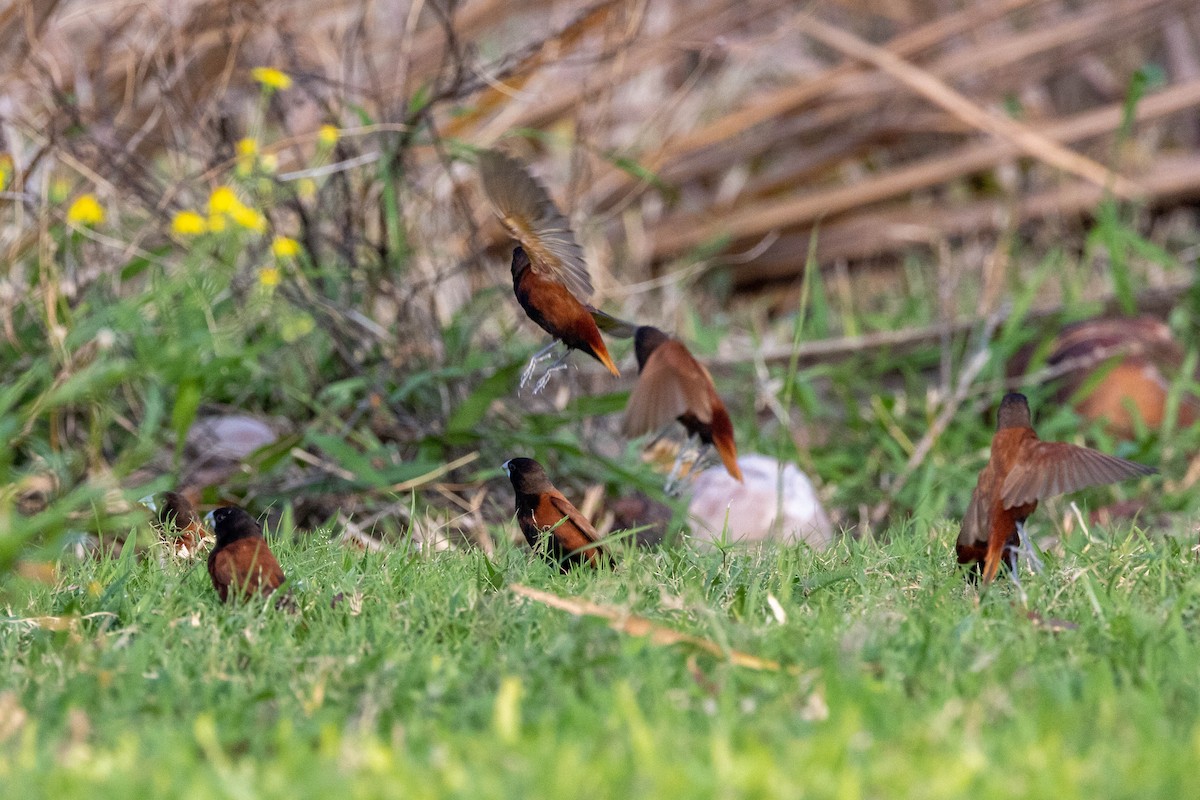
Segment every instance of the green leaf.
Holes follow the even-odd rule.
[[[452,413],[446,425],[446,433],[464,433],[472,431],[484,418],[493,401],[508,394],[516,389],[516,377],[523,364],[513,363],[498,370],[477,386]]]
[[[176,459],[180,456],[186,439],[187,433],[196,417],[202,395],[199,383],[196,378],[189,378],[178,384],[175,401],[172,411],[172,429],[176,438]]]
[[[109,389],[118,385],[132,373],[132,364],[124,359],[114,359],[94,362],[75,373],[58,385],[50,389],[43,397],[43,411],[106,395]]]

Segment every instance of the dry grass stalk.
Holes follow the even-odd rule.
[[[807,34],[852,57],[871,63],[922,96],[940,106],[968,124],[1012,143],[1033,157],[1106,188],[1127,199],[1136,199],[1141,193],[1140,188],[1133,182],[1088,158],[1065,148],[1030,128],[1005,117],[989,112],[926,71],[845,31],[804,15],[797,18],[800,26]]]
[[[720,659],[726,659],[735,665],[755,670],[777,672],[783,669],[778,662],[758,657],[736,650],[724,647],[709,639],[681,632],[619,609],[600,605],[580,597],[563,597],[520,584],[512,584],[509,588],[515,594],[574,615],[598,617],[609,621],[611,627],[618,632],[637,637],[648,637],[653,644],[660,646],[685,644],[706,652]],[[800,674],[795,666],[786,669],[790,674]]]

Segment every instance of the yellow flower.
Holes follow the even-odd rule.
[[[296,182],[296,192],[298,197],[303,200],[310,200],[316,197],[317,191],[317,183],[311,178],[302,178]]]
[[[208,230],[214,233],[220,233],[224,231],[226,227],[226,217],[220,214],[210,214],[207,222]]]
[[[266,221],[262,214],[251,208],[242,205],[229,213],[230,218],[241,227],[261,233],[266,230]]]
[[[280,284],[281,276],[280,270],[276,267],[264,267],[259,269],[258,276],[260,287],[270,289]]]
[[[324,148],[331,148],[336,144],[340,137],[340,132],[338,128],[329,124],[324,124],[318,129],[317,136],[318,143]]]
[[[236,145],[236,151],[241,156],[254,156],[258,151],[258,142],[253,138],[247,137],[239,140]]]
[[[226,214],[231,214],[237,209],[243,207],[241,201],[237,197],[233,189],[227,186],[218,186],[211,194],[209,200],[209,211],[210,215]]]
[[[67,216],[68,222],[79,225],[90,226],[96,226],[103,222],[105,217],[105,210],[93,194],[87,193],[77,198],[68,209]]]
[[[204,216],[192,210],[185,210],[175,213],[172,222],[172,231],[178,236],[195,236],[203,234],[209,230],[208,222]]]
[[[269,174],[273,174],[278,169],[278,156],[273,153],[266,153],[261,156],[259,163],[259,165],[262,171]]]
[[[256,67],[251,72],[252,77],[268,90],[287,90],[292,84],[292,78],[287,74],[277,69],[270,67]]]
[[[278,258],[284,259],[296,257],[300,250],[300,245],[296,240],[288,237],[276,236],[273,240],[271,248],[274,255]]]

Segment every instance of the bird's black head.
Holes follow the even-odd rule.
[[[520,245],[514,248],[512,259],[511,270],[512,276],[515,280],[531,266],[531,262],[525,251]]]
[[[530,458],[516,457],[504,462],[503,467],[508,475],[516,493],[521,494],[535,494],[553,488],[542,466],[536,461]]]
[[[1003,399],[1000,405],[997,422],[997,430],[1012,428],[1032,428],[1031,415],[1026,396],[1019,393],[1008,393]]]
[[[185,496],[173,491],[166,491],[161,494],[161,504],[158,509],[158,519],[165,528],[173,527],[179,531],[199,521],[194,506]]]
[[[245,538],[262,537],[262,531],[257,521],[244,510],[235,506],[226,506],[215,509],[212,513],[218,548],[224,546],[234,541]]]
[[[636,331],[634,337],[635,351],[640,373],[651,354],[660,346],[671,339],[665,332],[652,326],[641,326]]]

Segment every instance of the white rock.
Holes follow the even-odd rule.
[[[818,551],[827,548],[833,541],[832,525],[816,494],[813,484],[793,463],[780,464],[775,458],[757,454],[746,454],[737,459],[744,477],[744,483],[739,483],[720,465],[705,470],[693,480],[693,496],[689,506],[689,522],[694,538],[717,541],[728,523],[727,540],[749,542],[772,540],[784,542],[804,541]]]

